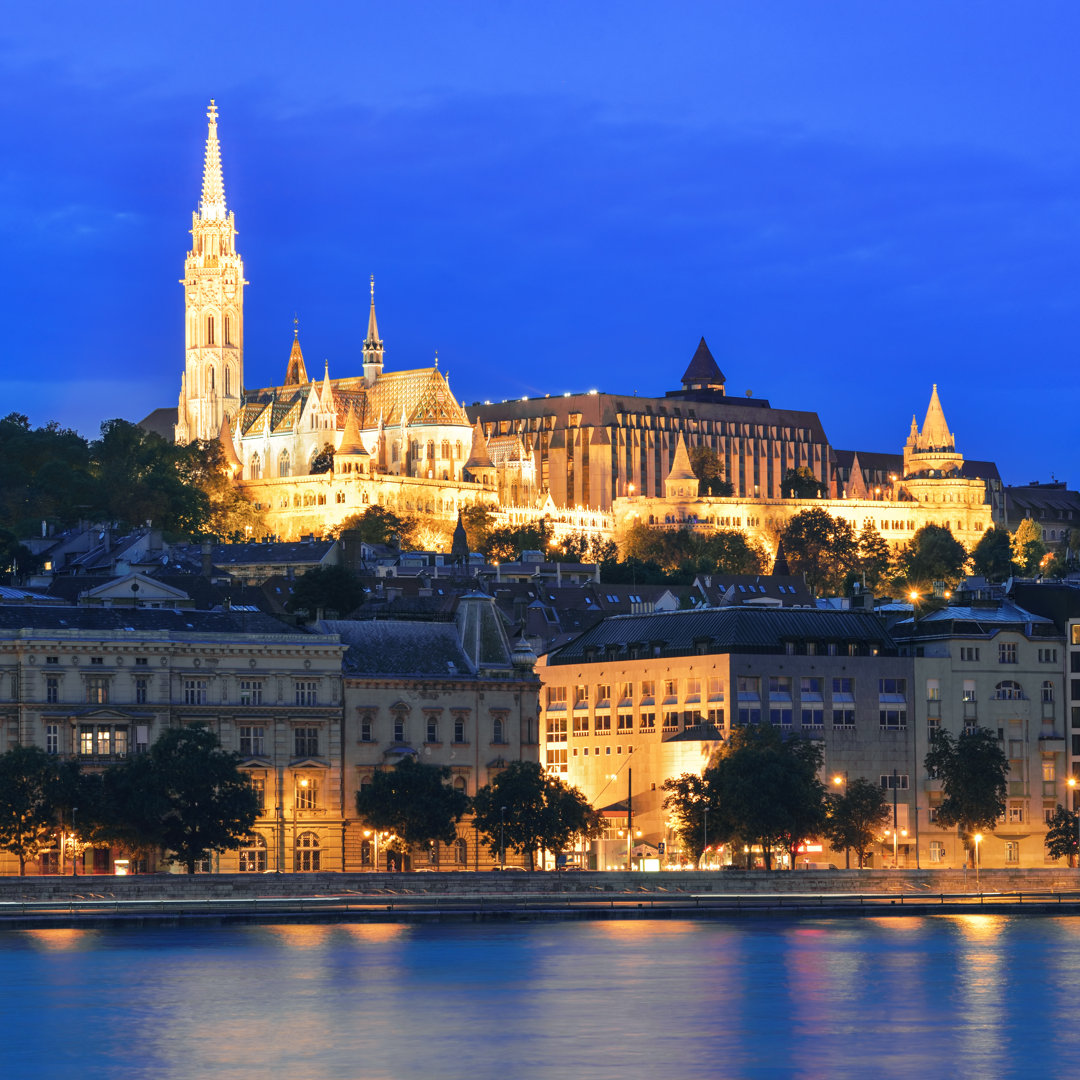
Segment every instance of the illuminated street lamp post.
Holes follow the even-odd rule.
[[[1077,867],[1080,868],[1080,810],[1077,810],[1075,796],[1073,802],[1074,804],[1073,808],[1077,816],[1078,843],[1077,858]],[[1067,782],[1069,787],[1075,789],[1077,786],[1077,778],[1074,776],[1070,776]]]
[[[294,788],[292,832],[293,832],[293,849],[292,864],[293,872],[297,872],[298,841],[297,824],[298,796],[299,793],[297,789],[306,789],[309,784],[309,780],[305,777],[298,780],[296,788]]]
[[[846,769],[843,774],[837,774],[832,777],[832,782],[835,787],[842,787],[845,796],[848,782],[848,773]],[[850,848],[845,848],[845,869],[850,869]]]

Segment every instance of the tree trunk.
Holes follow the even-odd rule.
[[[25,876],[25,857],[20,852],[19,857],[19,862],[20,868],[19,873],[20,877]]]

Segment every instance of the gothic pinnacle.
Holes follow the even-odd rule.
[[[206,145],[201,205],[200,210],[203,220],[224,220],[226,212],[224,188],[217,129],[217,106],[212,98],[207,112],[208,122],[208,133]]]

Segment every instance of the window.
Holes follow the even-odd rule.
[[[996,684],[994,696],[994,700],[1024,700],[1025,696],[1021,685],[1015,681],[1007,680]]]
[[[148,700],[148,686],[149,680],[144,677],[135,678],[135,704],[146,704]]]
[[[184,701],[185,705],[205,705],[207,700],[207,681],[199,679],[185,679],[183,684],[184,688]]]
[[[630,704],[633,700],[633,682],[624,682],[621,687],[620,702]]]
[[[404,716],[400,714],[396,714],[393,723],[393,736],[394,742],[399,743],[405,742],[405,721]]]
[[[906,728],[906,710],[901,708],[882,708],[879,712],[879,721],[881,729],[890,730],[901,730]]]
[[[59,701],[59,677],[47,677],[45,681],[46,685],[46,704],[57,704]]]
[[[1043,681],[1041,688],[1041,700],[1045,703],[1053,703],[1055,699],[1054,684],[1052,681]]]
[[[1052,663],[1056,664],[1058,659],[1057,648],[1038,648],[1038,661],[1041,663]]]
[[[790,700],[792,689],[792,682],[790,677],[769,676],[769,697]]]
[[[567,751],[565,747],[556,747],[548,746],[546,753],[546,763],[549,771],[554,772],[568,772]]]
[[[317,808],[317,780],[310,778],[304,777],[297,780],[294,794],[295,806],[298,811],[311,811]]]
[[[641,689],[642,703],[651,702],[655,697],[655,684],[654,680],[643,680],[641,684]]]
[[[937,679],[927,679],[926,692],[927,701],[941,701],[941,696],[940,681]]]
[[[317,704],[317,682],[310,680],[295,681],[295,704],[298,706],[313,706]]]
[[[558,742],[565,743],[567,740],[567,722],[565,718],[556,718],[558,719],[549,720],[547,725],[546,740],[549,744]]]
[[[58,754],[60,749],[59,742],[59,724],[45,724],[45,749],[48,754]]]
[[[847,707],[833,709],[833,723],[834,727],[849,727],[853,728],[855,725],[855,708]]]
[[[1044,782],[1054,782],[1056,779],[1056,767],[1054,758],[1043,758],[1042,763],[1042,777]]]
[[[109,726],[82,725],[79,729],[79,755],[85,757],[99,757],[126,756],[128,749],[128,729],[126,725],[113,728]]]
[[[59,665],[59,656],[47,656],[45,661],[47,665]]]
[[[908,783],[909,779],[908,774],[889,774],[880,774],[880,785],[883,790],[908,790]]]
[[[107,677],[93,676],[86,679],[86,699],[88,704],[107,705],[109,700],[109,681]]]
[[[79,752],[80,756],[93,756],[94,752],[94,728],[91,726],[81,726],[79,730]]]
[[[879,680],[879,695],[883,696],[888,695],[898,698],[902,700],[906,698],[906,679],[896,678],[884,678]]]
[[[261,705],[263,698],[263,683],[259,680],[240,680],[240,704],[244,706]]]
[[[459,744],[465,742],[465,719],[461,716],[456,716],[454,720],[454,735],[453,742]]]
[[[299,872],[318,872],[320,868],[320,860],[319,841],[317,835],[313,832],[303,832],[296,838],[295,869]]]
[[[804,707],[801,711],[801,723],[803,727],[822,727],[824,720],[824,710],[820,707],[814,706],[812,707]]]
[[[999,643],[998,648],[998,662],[1004,664],[1017,664],[1017,647],[1016,643]]]
[[[597,687],[596,694],[597,702],[609,702],[611,697],[611,689],[609,684],[598,684]]]
[[[103,666],[104,662],[104,658],[99,656],[95,656],[90,658],[90,664],[96,666]]]
[[[573,734],[576,736],[581,735],[585,735],[589,733],[589,719],[587,715],[585,716],[575,716],[573,720]]]
[[[978,647],[962,647],[960,649],[960,658],[962,662],[978,662],[980,658]]]
[[[737,694],[740,701],[758,700],[760,696],[760,678],[755,676],[737,676]]]
[[[319,750],[319,728],[312,726],[299,726],[294,729],[294,756],[298,758],[318,756]]]
[[[943,841],[937,840],[931,840],[929,847],[929,855],[931,863],[943,863],[945,856],[945,846]]]
[[[654,711],[642,711],[640,715],[639,729],[642,731],[651,731],[655,730],[655,721],[656,715]]]
[[[677,700],[678,694],[678,689],[677,680],[673,679],[663,679],[663,694],[665,702],[669,702]]]
[[[267,869],[267,845],[265,839],[257,834],[239,850],[239,871],[243,873],[265,873]]]
[[[701,680],[697,678],[688,678],[686,685],[686,694],[688,700],[700,700],[701,688]]]
[[[547,688],[547,703],[549,708],[565,708],[567,697],[567,687],[563,686],[551,686]]]
[[[1007,819],[1010,824],[1016,824],[1023,823],[1024,819],[1024,811],[1023,804],[1009,804],[1007,811]]]
[[[575,687],[574,698],[574,708],[585,707],[588,705],[589,697],[589,689],[587,685],[582,684]]]
[[[283,450],[279,456],[278,463],[278,475],[281,477],[288,477],[291,471],[290,456],[287,450]]]
[[[492,742],[496,744],[501,744],[505,743],[505,723],[504,719],[500,717],[493,718],[492,731]],[[610,716],[607,721],[610,728]]]
[[[1005,862],[1008,864],[1017,864],[1020,860],[1020,845],[1019,841],[1005,841]]]
[[[854,679],[849,677],[832,678],[832,692],[834,701],[841,700],[846,702],[854,699]]]
[[[117,726],[113,732],[113,753],[117,756],[126,756],[128,752],[128,730],[126,726]]]
[[[260,757],[265,756],[265,728],[261,726],[239,726],[239,751],[242,756],[249,757]]]
[[[717,677],[710,677],[708,683],[708,692],[710,701],[720,702],[724,701],[724,685],[723,680]]]
[[[770,723],[774,726],[788,727],[792,725],[793,717],[793,710],[790,708],[770,708]]]
[[[253,777],[251,780],[251,785],[256,795],[258,808],[260,814],[265,813],[265,779],[261,777]]]
[[[633,715],[629,712],[620,712],[617,716],[617,731],[632,731],[633,725]]]
[[[466,866],[468,861],[467,841],[463,838],[459,838],[455,839],[452,846],[453,850],[453,860],[455,865],[462,866]]]
[[[365,714],[361,717],[360,726],[360,742],[369,742],[373,741],[372,730],[372,718],[370,714]]]
[[[438,743],[438,723],[436,717],[428,716],[426,726],[426,743]]]

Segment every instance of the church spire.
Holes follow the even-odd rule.
[[[294,339],[291,350],[284,382],[284,386],[301,385],[308,383],[308,378],[302,352],[298,338],[298,319],[294,317]]]
[[[369,319],[367,335],[363,345],[363,362],[365,383],[370,387],[382,373],[384,358],[384,350],[383,343],[379,336],[375,310],[374,291],[374,274],[370,280],[370,302]]]
[[[920,434],[919,443],[920,449],[932,449],[936,450],[951,449],[955,448],[955,440],[948,427],[938,395],[937,384],[934,384],[930,401]]]
[[[225,195],[217,128],[217,106],[212,98],[207,113],[209,123],[206,144],[201,204],[200,208],[202,220],[223,220],[226,215]]]

